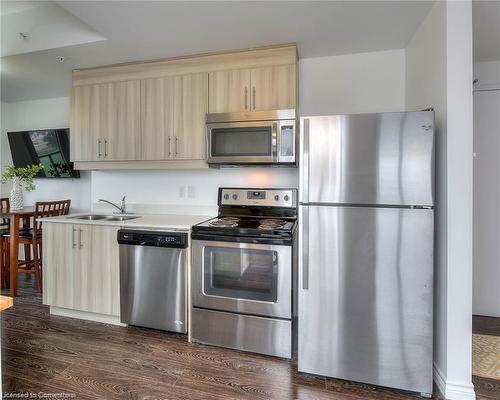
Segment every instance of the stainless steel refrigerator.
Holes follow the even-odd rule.
[[[434,112],[407,112],[309,117],[301,117],[300,210],[300,227],[298,319],[298,367],[301,372],[432,394],[433,324],[434,136]]]

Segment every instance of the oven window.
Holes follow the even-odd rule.
[[[210,295],[243,299],[273,302],[277,302],[277,284],[278,278],[277,274],[278,256],[277,251],[239,248],[205,247],[204,252],[204,294]]]
[[[216,157],[258,156],[272,156],[272,127],[268,126],[260,127],[223,128],[212,128],[210,137],[211,143],[211,156]]]

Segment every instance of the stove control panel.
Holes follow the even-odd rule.
[[[297,207],[297,189],[253,189],[231,188],[219,188],[219,205],[257,206],[268,207],[286,207],[293,208]]]

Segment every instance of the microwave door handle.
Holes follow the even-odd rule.
[[[210,161],[212,157],[211,142],[211,127],[207,126],[206,129],[206,157],[207,161]]]
[[[273,121],[272,126],[272,151],[273,161],[278,161],[278,133],[277,135],[278,127],[278,123]]]

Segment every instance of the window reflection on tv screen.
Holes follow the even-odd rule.
[[[17,167],[23,167],[34,164],[40,163],[44,165],[44,169],[38,175],[38,177],[65,178],[75,178],[79,177],[79,172],[73,169],[73,164],[69,160],[69,129],[50,129],[46,130],[39,130],[16,132],[8,132],[8,136],[14,165]]]

